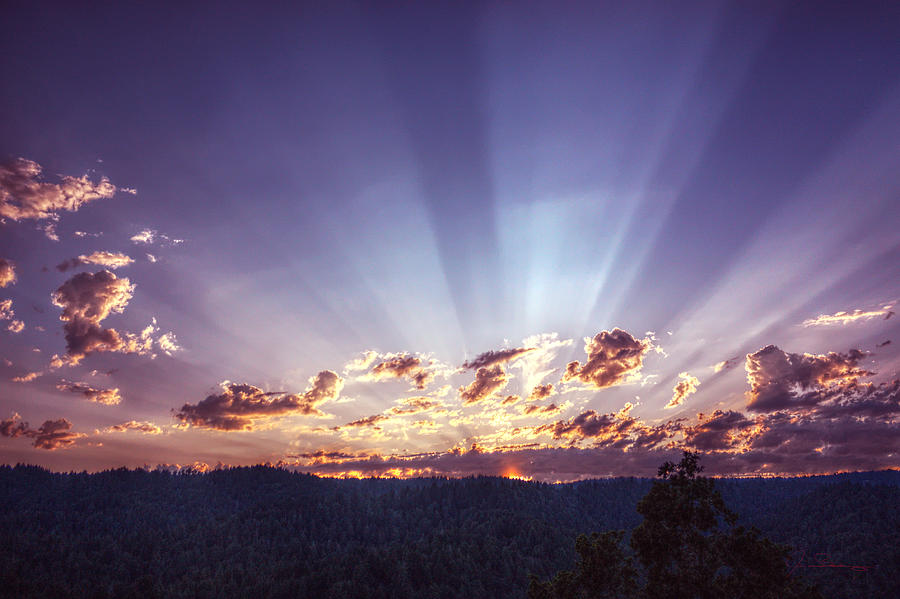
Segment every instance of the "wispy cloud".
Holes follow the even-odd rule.
[[[844,311],[840,311],[833,314],[820,314],[819,316],[805,320],[802,324],[806,327],[821,326],[844,325],[856,322],[869,320],[877,318],[888,319],[892,317],[895,313],[892,309],[894,304],[888,304],[880,308],[868,310],[863,310],[857,309],[850,312]]]

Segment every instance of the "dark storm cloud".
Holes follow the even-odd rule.
[[[649,340],[638,340],[626,331],[616,328],[611,331],[602,331],[593,338],[586,341],[585,348],[588,358],[584,366],[577,361],[569,362],[562,381],[577,379],[597,389],[607,388],[626,382],[629,376],[638,374],[642,368],[644,356],[653,347]]]
[[[47,420],[37,429],[31,429],[27,422],[23,422],[18,414],[14,414],[11,418],[0,421],[0,435],[7,437],[14,438],[22,436],[32,439],[33,446],[41,449],[52,450],[69,447],[86,434],[70,432],[72,425],[67,419]]]
[[[506,385],[508,377],[501,365],[498,364],[492,367],[482,367],[478,368],[475,379],[467,386],[459,388],[459,393],[464,405],[476,403],[492,396]]]
[[[492,350],[482,353],[472,360],[463,362],[462,368],[467,369],[473,369],[488,368],[493,366],[511,361],[528,352],[535,350],[537,348],[512,348],[514,349]]]
[[[322,371],[310,380],[310,386],[302,395],[279,392],[265,392],[258,388],[247,384],[224,383],[221,393],[210,395],[197,404],[184,404],[174,417],[189,426],[226,431],[252,430],[255,423],[291,414],[312,415],[322,415],[316,406],[327,400],[337,399],[343,386],[343,380],[333,371]]]

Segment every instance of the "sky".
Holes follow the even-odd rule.
[[[617,475],[647,476],[685,449],[704,453],[707,473],[718,475],[804,474],[900,467],[900,143],[900,14],[893,2],[335,3],[98,4],[11,2],[0,20],[0,175],[0,463],[32,463],[63,472],[125,467],[204,468],[267,463],[333,476],[461,476],[487,473],[556,482]]]

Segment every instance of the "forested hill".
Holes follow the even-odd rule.
[[[32,466],[0,466],[0,597],[214,597],[483,598],[524,597],[530,572],[544,578],[573,564],[575,536],[582,532],[632,528],[641,522],[634,506],[650,490],[652,479],[623,478],[554,485],[495,478],[384,480],[334,480],[265,467],[240,468],[196,474],[118,470],[94,474],[56,474]],[[771,539],[798,547],[796,574],[818,581],[826,598],[900,597],[900,472],[889,471],[802,478],[717,480],[727,505],[747,524],[757,525]]]

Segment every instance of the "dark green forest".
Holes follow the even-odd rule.
[[[530,574],[544,580],[572,566],[576,558],[575,541],[578,534],[614,530],[630,531],[643,522],[636,507],[653,485],[652,479],[618,478],[554,485],[490,477],[463,478],[335,480],[268,467],[231,468],[202,474],[119,469],[100,473],[53,473],[35,466],[0,466],[0,597],[96,598],[119,597],[190,597],[481,598],[526,597]],[[817,584],[824,597],[836,599],[900,597],[900,472],[888,471],[799,478],[716,479],[714,485],[741,525],[756,526],[769,539],[795,547],[789,564],[793,575]]]

